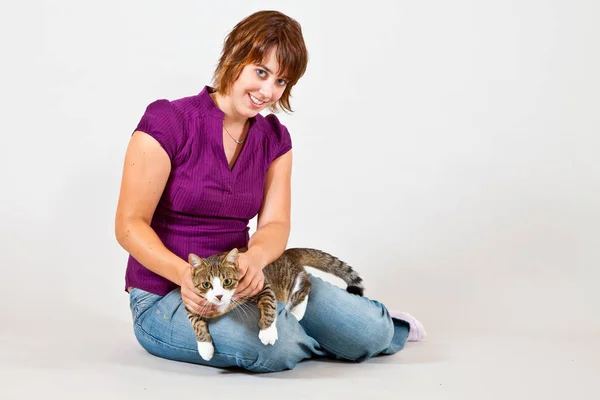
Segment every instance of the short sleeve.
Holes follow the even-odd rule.
[[[184,145],[184,128],[183,117],[181,113],[172,103],[167,100],[162,99],[154,102],[147,106],[145,112],[135,130],[144,132],[156,139],[165,150],[172,161]]]
[[[269,114],[266,118],[271,128],[271,141],[269,163],[288,152],[288,151],[292,149],[292,142],[290,134],[286,126],[280,123],[279,119],[273,114]]]

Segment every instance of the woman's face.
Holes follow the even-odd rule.
[[[287,85],[287,81],[277,74],[279,70],[279,65],[276,59],[275,50],[273,47],[267,54],[263,63],[259,65],[253,64],[246,65],[243,69],[240,75],[233,85],[231,91],[231,102],[234,111],[240,116],[248,118],[253,117],[261,111],[277,102],[281,97]]]

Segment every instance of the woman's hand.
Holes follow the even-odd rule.
[[[264,275],[262,270],[264,266],[259,260],[258,257],[253,256],[250,250],[244,253],[240,253],[238,257],[238,264],[240,280],[234,296],[236,298],[244,298],[251,297],[259,293],[263,289],[264,283]]]
[[[216,310],[216,306],[211,303],[203,297],[198,294],[195,289],[193,284],[191,272],[191,266],[182,270],[180,278],[181,294],[183,302],[187,309],[194,312],[199,315],[210,314]]]

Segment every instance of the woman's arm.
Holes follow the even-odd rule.
[[[180,286],[183,304],[191,310],[206,309],[206,300],[198,295],[193,285],[190,264],[167,249],[150,225],[151,220],[167,182],[171,169],[170,159],[167,153],[153,137],[141,131],[136,131],[132,136],[126,153],[120,194],[115,221],[115,234],[120,245],[137,260],[148,269]]]
[[[126,152],[120,192],[115,221],[115,232],[117,240],[121,246],[145,267],[173,282],[179,284],[185,268],[189,268],[189,264],[167,249],[150,226],[150,222],[166,185],[171,169],[170,159],[166,152],[155,139],[143,132],[137,131],[132,135]]]
[[[236,295],[242,297],[251,296],[258,293],[264,285],[264,276],[261,271],[265,266],[280,257],[286,247],[290,230],[292,152],[291,150],[272,162],[267,171],[265,185],[263,203],[258,215],[257,229],[250,239],[247,252],[240,254],[239,259],[240,275],[244,277],[236,290]]]

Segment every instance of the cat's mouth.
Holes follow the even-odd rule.
[[[211,302],[217,307],[223,307],[229,305],[230,301],[224,300],[216,300],[216,299]]]

